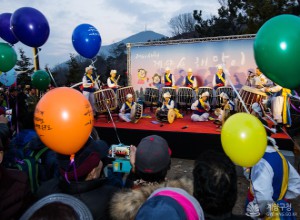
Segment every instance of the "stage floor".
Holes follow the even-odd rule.
[[[220,136],[221,131],[218,131],[216,126],[213,121],[201,122],[194,122],[190,120],[191,113],[187,114],[181,119],[177,119],[171,124],[157,122],[154,113],[150,112],[149,108],[146,108],[144,115],[148,117],[141,118],[137,123],[128,123],[122,121],[116,117],[113,117],[116,128],[115,130],[112,122],[108,122],[107,117],[103,114],[95,121],[94,126],[96,127],[101,139],[105,140],[110,144],[117,144],[120,142],[126,145],[131,145],[129,144],[137,145],[142,138],[146,136],[155,134],[160,135],[167,140],[173,152],[173,156],[181,158],[186,158],[193,159],[197,157],[197,155],[207,149],[213,149],[222,150]],[[293,151],[293,143],[289,136],[282,132],[282,133],[273,134],[272,137],[275,138],[280,149],[289,150]],[[118,135],[117,138],[116,131]]]

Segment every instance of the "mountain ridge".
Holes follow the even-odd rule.
[[[98,54],[107,57],[110,53],[111,48],[118,45],[122,43],[126,44],[129,43],[148,42],[148,41],[159,40],[167,36],[148,30],[150,31],[143,31],[130,36],[122,40],[112,44],[108,45],[101,46],[100,50]]]

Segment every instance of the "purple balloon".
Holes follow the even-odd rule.
[[[28,46],[33,47],[39,47],[43,45],[47,40],[50,34],[50,30],[48,22],[45,16],[41,12],[36,9],[29,7],[23,7],[15,11],[12,16],[10,22],[11,27],[14,34],[21,42]]]
[[[10,21],[12,14],[13,13],[2,13],[4,14],[0,14],[0,37],[7,42],[11,44],[14,44],[18,42],[19,41],[15,36],[10,28]]]

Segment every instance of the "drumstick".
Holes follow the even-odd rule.
[[[80,83],[77,83],[71,86],[70,88],[73,88],[82,84],[84,83],[82,82],[78,82]]]
[[[119,74],[115,82],[117,85],[118,83],[118,81],[120,77],[120,76]]]

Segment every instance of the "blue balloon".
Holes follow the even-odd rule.
[[[93,26],[89,24],[81,24],[76,27],[73,32],[72,37],[72,42],[74,49],[82,56],[91,59],[97,55],[100,49],[101,45],[101,37],[97,29]]]
[[[0,82],[6,86],[10,86],[14,84],[16,80],[17,76],[17,74],[14,69],[9,70],[11,71],[6,72],[2,72],[2,74],[0,76]]]
[[[0,37],[7,42],[11,44],[14,44],[18,42],[19,41],[15,36],[10,28],[10,21],[12,14],[13,13],[2,13],[4,14],[0,14]]]
[[[28,46],[33,47],[39,47],[43,45],[47,40],[50,34],[50,30],[48,22],[45,16],[39,11],[33,8],[29,7],[22,7],[15,11],[12,16],[10,22],[12,30],[15,36],[23,43]]]

